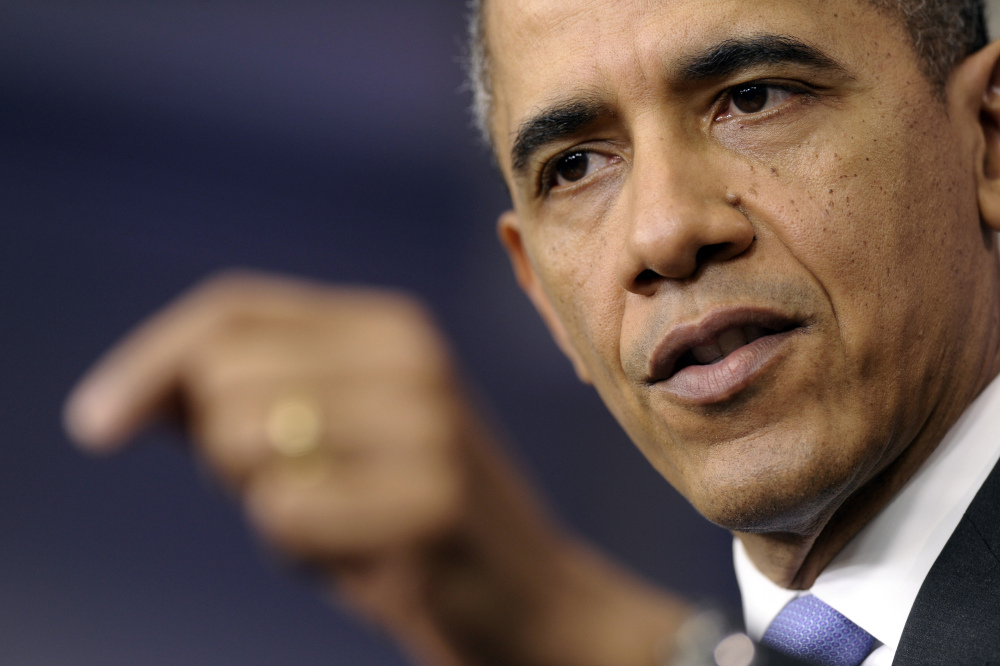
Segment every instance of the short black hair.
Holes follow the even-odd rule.
[[[984,0],[868,0],[871,4],[901,20],[908,32],[925,74],[931,82],[943,90],[945,83],[956,66],[968,56],[984,47],[988,42]]]

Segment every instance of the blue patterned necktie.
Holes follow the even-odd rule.
[[[769,626],[762,638],[762,643],[776,650],[798,657],[814,661],[825,666],[858,666],[870,653],[875,641],[874,637],[828,605],[814,596],[802,596],[788,603]]]

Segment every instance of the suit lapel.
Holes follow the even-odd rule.
[[[893,666],[953,666],[957,665],[1000,666],[1000,464],[997,464],[976,496],[924,581],[908,618],[893,662]]]

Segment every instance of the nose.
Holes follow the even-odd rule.
[[[664,159],[643,163],[637,158],[631,173],[626,210],[627,216],[626,235],[618,265],[619,281],[628,292],[650,295],[665,281],[692,278],[706,263],[727,261],[744,253],[755,241],[754,227],[741,209],[739,199],[728,191],[723,179],[699,160],[683,165]]]

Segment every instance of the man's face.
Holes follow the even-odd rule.
[[[890,463],[953,402],[967,401],[983,349],[963,343],[982,316],[991,286],[977,283],[990,263],[992,236],[983,233],[977,212],[974,149],[922,72],[905,33],[896,22],[855,0],[590,0],[489,0],[487,14],[495,103],[492,130],[515,210],[501,218],[501,232],[526,288],[571,358],[653,465],[709,519],[736,530],[809,532],[818,528],[841,502]]]

